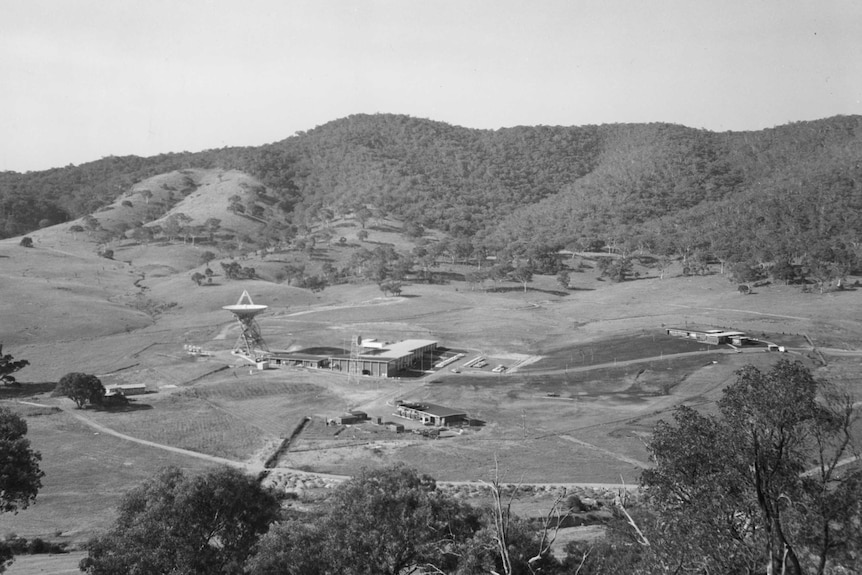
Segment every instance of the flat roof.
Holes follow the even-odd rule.
[[[438,405],[429,403],[407,402],[403,402],[397,407],[403,407],[438,417],[448,417],[458,415],[467,415],[465,411],[461,411]]]
[[[700,333],[708,335],[728,337],[745,335],[745,332],[735,331],[726,331],[718,329],[710,329],[686,327],[669,327],[664,329],[667,331],[682,331],[692,333]]]
[[[388,361],[406,356],[415,351],[422,348],[438,344],[436,340],[411,339],[389,344],[382,348],[369,350],[364,348],[357,358],[367,361]],[[350,359],[350,356],[342,355],[332,357],[338,359]]]
[[[288,360],[317,361],[325,360],[328,356],[309,354],[295,353],[273,352],[269,354],[269,358],[275,359]]]

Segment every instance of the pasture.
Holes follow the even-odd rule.
[[[791,286],[761,286],[755,295],[741,296],[723,276],[647,278],[618,284],[597,281],[590,273],[573,274],[578,289],[563,293],[552,277],[537,277],[528,289],[485,291],[462,283],[405,285],[402,297],[385,297],[375,285],[340,285],[316,294],[268,281],[226,281],[200,289],[187,278],[200,248],[177,245],[163,248],[177,268],[151,268],[142,281],[125,263],[88,261],[72,243],[86,239],[46,235],[38,245],[44,261],[27,259],[10,242],[0,242],[9,270],[2,309],[19,325],[3,324],[4,350],[32,363],[18,375],[24,390],[0,393],[3,402],[26,415],[32,445],[42,453],[46,475],[36,504],[16,515],[3,517],[4,531],[79,543],[109,524],[120,496],[162,464],[198,469],[213,463],[96,431],[88,422],[142,440],[222,458],[257,469],[306,416],[312,419],[278,463],[278,467],[348,475],[360,467],[404,462],[442,481],[488,481],[498,465],[506,481],[533,483],[635,483],[649,459],[643,444],[656,421],[682,403],[709,409],[738,369],[749,362],[765,369],[781,355],[754,349],[741,352],[669,338],[664,326],[696,325],[737,329],[791,347],[791,355],[861,396],[862,290],[808,295]],[[273,349],[345,348],[356,335],[385,340],[430,339],[467,354],[463,361],[418,379],[359,378],[355,384],[339,373],[294,368],[259,371],[228,354],[238,333],[233,319],[220,307],[234,303],[244,288],[269,309],[260,319],[261,331]],[[416,426],[393,416],[395,399],[434,403],[464,410],[477,424],[439,440],[411,433],[399,434],[369,423],[336,430],[324,420],[358,408],[372,416]],[[49,397],[50,384],[69,371],[96,373],[107,383],[146,383],[149,394],[134,397],[128,409],[77,411],[68,399]],[[137,280],[147,300],[169,305],[157,312],[129,306]],[[451,370],[477,356],[487,357],[487,368]],[[190,358],[183,349],[189,343],[214,353],[209,357]],[[154,266],[161,248],[154,247],[143,260]],[[468,268],[453,265],[446,269],[456,278]],[[491,373],[492,366],[509,366],[505,373]],[[46,312],[28,324],[40,304]],[[46,405],[39,409],[18,401]]]

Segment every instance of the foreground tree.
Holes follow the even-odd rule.
[[[364,470],[334,491],[327,514],[312,523],[303,518],[283,523],[264,537],[255,556],[250,562],[251,573],[262,574],[310,575],[336,573],[343,575],[396,575],[418,572],[453,572],[452,563],[457,561],[454,551],[464,542],[469,540],[479,527],[478,516],[471,507],[459,503],[438,490],[433,479],[402,466],[378,470]]]
[[[16,512],[20,509],[26,508],[35,498],[41,486],[41,479],[44,475],[39,466],[41,455],[30,447],[30,441],[26,438],[27,426],[23,418],[4,407],[0,407],[0,513]],[[11,550],[4,542],[0,541],[0,573],[4,572],[5,568],[13,559]]]
[[[38,466],[42,456],[30,447],[30,441],[26,438],[27,426],[25,420],[5,407],[0,407],[0,512],[15,512],[28,506],[34,500],[41,485],[41,478],[45,475]]]
[[[823,573],[833,565],[856,571],[862,567],[859,553],[862,549],[862,470],[846,470],[839,464],[853,449],[851,429],[856,421],[852,397],[824,381],[819,381],[800,363],[781,360],[766,374],[750,365],[737,372],[737,381],[725,390],[716,416],[706,416],[684,406],[674,413],[674,424],[659,421],[649,446],[657,467],[644,472],[641,480],[662,524],[664,545],[655,545],[653,558],[666,570],[770,573],[792,575]]]
[[[187,476],[179,468],[167,468],[126,495],[119,508],[119,517],[109,532],[87,543],[88,556],[80,561],[80,570],[93,575],[140,575],[157,573],[208,574],[244,574],[243,565],[258,539],[278,516],[279,504],[275,494],[259,485],[256,479],[232,468],[222,467],[198,476]]]
[[[3,354],[3,347],[0,343],[0,383],[9,386],[17,386],[19,385],[12,374],[29,365],[29,361],[25,360],[15,360],[11,354]]]
[[[73,372],[65,375],[61,378],[53,393],[56,396],[65,396],[71,399],[75,402],[79,409],[84,407],[87,403],[94,404],[101,404],[105,394],[105,388],[97,376],[78,372]]]

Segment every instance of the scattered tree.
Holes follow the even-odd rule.
[[[191,277],[192,281],[194,281],[200,287],[203,283],[207,278],[208,277],[203,274],[199,272],[195,272]]]
[[[390,293],[397,296],[401,294],[402,288],[402,283],[394,280],[387,280],[380,283],[379,286],[380,290],[386,295]]]
[[[248,279],[256,279],[256,270],[251,267],[243,267],[238,262],[232,261],[227,263],[223,262],[220,263],[224,271],[225,277],[235,280]]]
[[[525,264],[521,264],[515,268],[515,269],[508,273],[508,278],[514,281],[520,282],[523,286],[523,290],[526,294],[527,288],[527,284],[533,280],[533,270],[531,266]]]
[[[607,277],[615,282],[624,282],[632,273],[633,267],[631,258],[623,256],[618,258],[608,257],[601,257],[597,258],[597,268],[600,273],[600,277]]]
[[[19,245],[22,247],[29,248],[33,248],[34,244],[32,238],[28,236],[25,236],[20,240]]]
[[[14,373],[29,365],[29,360],[15,360],[11,354],[3,354],[3,347],[0,343],[0,383],[7,386],[18,386],[20,385],[12,375]]]
[[[200,256],[200,260],[202,264],[207,265],[217,257],[215,253],[211,251],[207,250],[207,251],[202,252]]]
[[[61,378],[53,393],[56,396],[65,396],[71,399],[75,402],[79,409],[83,408],[87,403],[94,404],[101,404],[105,394],[105,390],[100,379],[94,375],[77,372],[73,372],[65,375]]]
[[[745,284],[751,289],[751,284],[764,278],[765,276],[762,266],[751,262],[741,262],[731,266],[731,274],[734,280],[740,284]]]
[[[559,271],[556,277],[558,283],[562,289],[566,290],[570,290],[570,272],[564,269]]]

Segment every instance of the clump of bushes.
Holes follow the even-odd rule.
[[[53,554],[66,553],[68,552],[66,543],[49,542],[37,537],[29,540],[14,533],[10,533],[5,536],[4,544],[15,555]]]

